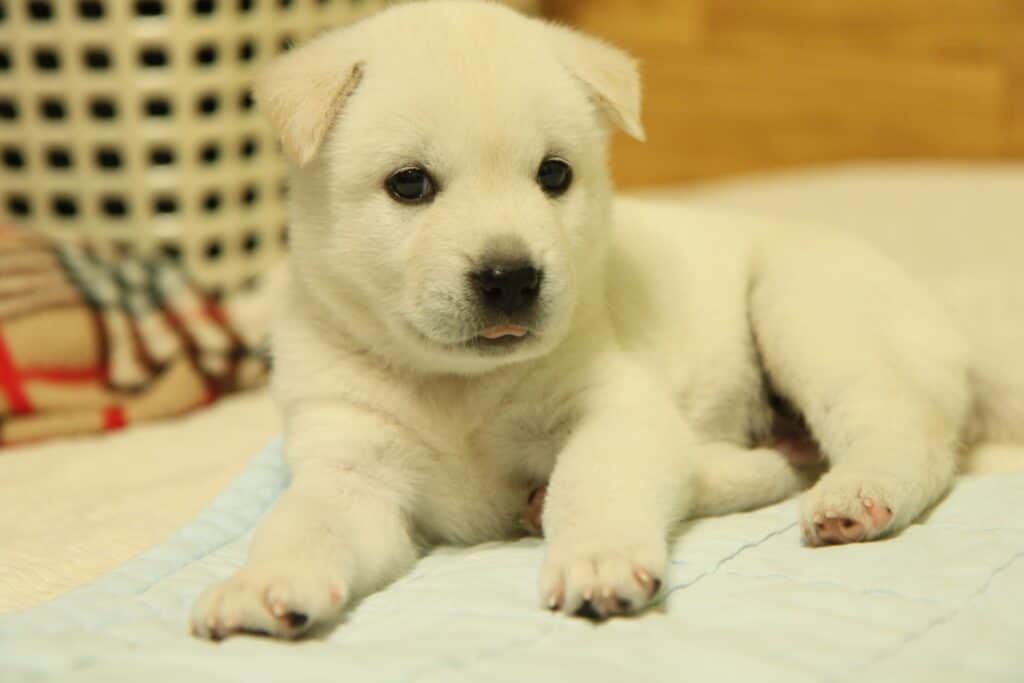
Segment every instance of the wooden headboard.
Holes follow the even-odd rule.
[[[1024,159],[1024,0],[546,0],[545,14],[621,45],[641,60],[645,86],[644,120],[649,137],[646,146],[617,136],[613,150],[617,180],[624,186],[671,183],[803,164],[874,158]]]

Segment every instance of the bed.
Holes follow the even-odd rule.
[[[133,429],[111,436],[65,441],[5,451],[0,459],[0,612],[0,680],[240,680],[371,680],[376,681],[589,680],[734,679],[789,680],[1020,680],[1024,662],[1024,473],[995,473],[1019,466],[1012,456],[978,463],[925,521],[892,540],[867,545],[810,550],[799,545],[793,500],[750,513],[688,523],[679,532],[666,599],[651,615],[597,626],[548,614],[536,607],[535,583],[543,546],[535,540],[465,549],[439,549],[390,589],[366,599],[340,627],[308,642],[290,645],[243,637],[215,645],[187,638],[186,614],[199,590],[240,565],[250,530],[288,481],[274,437],[280,428],[267,395],[258,391],[185,418]],[[1024,252],[1024,164],[856,164],[647,192],[694,203],[829,222],[874,232],[893,249],[912,247],[914,240],[988,226],[1010,240],[1002,258],[1012,265]]]

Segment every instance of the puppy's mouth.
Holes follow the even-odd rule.
[[[505,324],[492,327],[485,330],[480,333],[479,338],[490,341],[512,340],[524,338],[529,334],[529,330],[523,326],[511,324]]]
[[[530,330],[524,326],[511,324],[504,324],[491,327],[484,330],[475,337],[468,341],[468,345],[480,348],[499,348],[516,346],[524,342],[532,336]]]
[[[501,324],[486,328],[472,336],[464,338],[459,341],[442,341],[432,337],[419,330],[416,326],[406,323],[406,327],[422,341],[455,352],[471,351],[475,353],[491,353],[498,354],[509,353],[518,348],[529,345],[529,342],[537,338],[532,329],[522,325],[512,324]]]

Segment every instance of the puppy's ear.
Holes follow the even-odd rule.
[[[641,121],[641,84],[637,63],[629,54],[598,39],[586,36],[574,30],[562,26],[550,25],[557,55],[564,66],[586,85],[592,97],[614,124],[632,137],[641,141],[645,140],[645,133]]]
[[[314,157],[332,123],[343,107],[346,100],[356,89],[362,76],[364,64],[346,50],[344,38],[335,31],[320,37],[277,58],[264,69],[254,84],[254,96],[281,140],[285,153],[293,163],[301,167]]]

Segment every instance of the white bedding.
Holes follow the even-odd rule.
[[[223,399],[207,409],[179,418],[136,426],[118,433],[47,442],[0,451],[0,612],[29,608],[99,576],[162,541],[196,515],[235,478],[258,451],[280,431],[280,421],[266,390]]]
[[[966,477],[926,521],[885,542],[819,549],[803,548],[795,524],[794,500],[752,513],[687,523],[675,544],[666,600],[653,614],[596,625],[539,610],[534,586],[543,548],[538,540],[436,551],[390,589],[364,600],[341,626],[317,639],[295,645],[244,636],[215,644],[188,638],[185,623],[191,603],[202,587],[240,566],[250,529],[287,482],[287,474],[276,443],[256,460],[228,492],[174,537],[95,583],[24,614],[0,616],[0,680],[7,681],[388,681],[418,682],[719,680],[800,681],[855,680],[977,681],[1020,680],[1024,666],[1024,474]]]
[[[176,421],[137,427],[116,435],[52,443],[0,452],[0,611],[28,608],[101,575],[149,547],[153,549],[91,585],[25,614],[0,616],[0,680],[93,680],[171,680],[264,680],[332,679],[473,681],[536,678],[654,679],[752,675],[770,679],[1024,680],[1024,567],[1024,475],[966,478],[926,525],[915,526],[900,538],[868,546],[808,551],[797,544],[792,501],[760,512],[693,524],[677,545],[668,610],[637,620],[594,627],[551,617],[534,609],[535,576],[540,551],[535,542],[436,553],[392,589],[370,599],[327,641],[288,646],[247,639],[211,646],[184,638],[184,613],[199,587],[227,573],[243,559],[243,536],[283,483],[284,473],[274,453],[265,454],[201,519],[189,522],[280,427],[266,394],[254,393]],[[851,165],[656,192],[706,204],[829,222],[872,232],[896,252],[913,251],[914,232],[954,244],[964,231],[993,228],[1006,240],[1002,264],[1018,268],[1024,249],[1024,166],[904,165]],[[172,542],[163,543],[171,531],[188,523]]]

